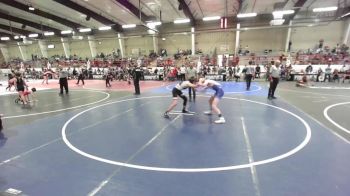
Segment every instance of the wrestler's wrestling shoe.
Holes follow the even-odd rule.
[[[190,112],[184,109],[183,108],[182,113],[190,113]]]
[[[204,111],[204,114],[208,115],[212,115],[212,112],[210,111]]]
[[[168,114],[168,112],[165,112],[163,115],[164,118],[170,118]]]
[[[220,117],[218,120],[214,121],[216,124],[222,124],[226,122],[224,118],[225,117]]]

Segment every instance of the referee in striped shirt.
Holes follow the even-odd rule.
[[[68,86],[68,71],[63,69],[62,67],[59,67],[59,79],[60,89],[60,93],[58,94],[62,95],[63,93],[63,88],[64,88],[67,95],[69,93]]]
[[[275,61],[275,65],[272,66],[270,70],[270,74],[269,78],[270,84],[268,95],[268,99],[276,99],[276,97],[274,95],[276,89],[279,82],[279,80],[281,73],[280,65],[280,61]]]
[[[247,91],[251,90],[250,89],[251,83],[251,79],[252,81],[254,74],[255,76],[255,69],[251,63],[249,63],[249,65],[244,69],[246,69],[245,72],[246,88]]]

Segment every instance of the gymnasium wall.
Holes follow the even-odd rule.
[[[324,26],[306,27],[293,28],[291,34],[292,50],[313,48],[321,38],[325,40],[324,44],[333,47],[338,43],[341,43],[346,26],[346,22],[342,21],[337,21]],[[244,30],[240,31],[240,44],[244,50],[247,47],[250,52],[259,53],[263,53],[265,49],[269,49],[276,53],[280,53],[284,50],[288,28],[275,28],[267,27],[266,29]],[[201,49],[204,54],[212,54],[216,48],[216,54],[230,53],[234,53],[236,31],[231,30],[219,32],[213,30],[218,29],[217,25],[200,24],[201,26],[196,28],[195,41],[196,49]],[[178,50],[186,50],[191,49],[191,27],[187,24],[183,25],[165,24],[158,28],[161,32],[158,36],[158,49],[162,48],[167,49],[168,55],[172,55],[178,52]],[[151,35],[135,36],[138,32],[133,32],[133,34],[129,33],[125,33],[123,41],[124,42],[125,56],[130,56],[147,55],[154,50],[153,45],[153,39]],[[96,39],[97,53],[102,53],[109,54],[115,51],[119,48],[119,44],[116,33],[111,32],[107,34],[96,35]],[[69,40],[70,45],[71,55],[75,54],[83,58],[87,57],[91,59],[91,54],[87,38],[85,35],[83,40]],[[53,37],[49,39],[47,43],[56,45],[54,49],[48,49],[48,55],[63,55],[64,51],[60,38]],[[32,45],[27,45],[27,55],[30,59],[31,54],[42,56],[38,43],[35,40]],[[9,42],[8,47],[10,58],[21,57],[21,55],[16,42]]]
[[[230,53],[230,54],[234,53],[235,39],[236,33],[232,31],[228,31],[224,32],[201,32],[196,34],[195,41],[196,45],[196,49],[201,49],[204,54],[213,54],[216,48],[216,53],[219,54],[224,54]]]
[[[48,48],[47,50],[49,58],[50,57],[56,55],[60,55],[61,57],[61,55],[65,56],[63,46],[60,40],[60,38],[56,38],[55,37],[51,38],[47,40],[47,44],[49,45],[51,44],[55,46],[54,48],[50,49]]]
[[[92,56],[90,49],[89,44],[87,39],[83,39],[85,40],[73,40],[69,41],[70,48],[71,54],[71,55],[75,55],[74,54],[84,59],[87,58],[91,58]]]
[[[190,50],[191,48],[191,36],[190,32],[192,27],[188,24],[166,24],[159,27],[159,31],[162,33],[159,35],[158,44],[158,48],[161,49],[166,49],[169,56],[176,54],[179,50]]]
[[[18,58],[22,58],[18,45],[17,46],[14,42],[13,44],[9,44],[7,45],[8,47],[8,51],[10,59]]]
[[[320,39],[324,39],[324,46],[330,46],[331,48],[335,47],[338,43],[342,43],[343,39],[343,35],[346,27],[346,25],[344,21],[335,21],[337,22],[333,22],[326,25],[310,27],[304,27],[296,28],[292,29],[291,36],[292,46],[292,50],[303,49],[305,50],[310,48],[311,49],[317,46],[318,46],[319,41]]]
[[[99,38],[97,36],[96,41],[97,50],[98,54],[102,53],[107,54],[111,54],[114,50],[116,53],[119,48],[119,44],[117,36],[111,36],[107,37]]]
[[[241,31],[240,34],[240,46],[241,44],[243,50],[249,50],[251,54],[252,53],[262,54],[266,49],[268,50],[272,50],[273,53],[277,53],[283,51],[284,51],[287,34],[287,28],[270,28],[268,29],[264,29]]]
[[[168,54],[168,55],[172,55],[178,52],[178,50],[190,50],[191,48],[191,35],[188,33],[184,34],[173,34],[175,35],[167,34],[162,36],[162,38],[166,38],[164,39],[166,40],[158,39],[159,46],[159,49],[166,49]]]
[[[153,51],[153,38],[149,36],[143,36],[145,37],[139,36],[135,36],[137,37],[132,37],[124,39],[125,49],[125,56],[131,57],[137,57],[141,55],[146,55],[148,56],[150,51]]]
[[[0,62],[4,62],[5,60],[3,55],[1,51],[0,53]]]

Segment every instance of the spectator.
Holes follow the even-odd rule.
[[[313,69],[312,64],[311,66],[311,62],[306,68],[306,70],[305,70],[307,74],[308,74],[312,73]]]
[[[328,77],[328,82],[332,81],[331,80],[331,76],[332,72],[331,73],[332,70],[330,66],[332,65],[328,64],[328,66],[325,70],[325,74],[323,82],[325,82]]]
[[[192,63],[186,70],[186,80],[196,80],[197,78],[197,70],[193,67]],[[196,97],[196,93],[195,88],[191,87],[188,88],[189,96],[189,101],[191,101],[192,99],[192,92],[193,90],[193,101],[195,101]]]
[[[260,78],[260,70],[261,72],[260,68],[261,69],[259,65],[256,65],[255,70],[255,78]]]
[[[317,82],[321,81],[319,79],[321,75],[323,72],[321,68],[320,66],[317,72],[316,82]]]

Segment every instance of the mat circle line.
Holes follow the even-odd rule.
[[[323,113],[326,119],[332,123],[332,124],[345,132],[350,134],[350,130],[347,129],[343,127],[337,123],[332,119],[329,117],[328,113],[329,109],[330,109],[337,106],[343,105],[350,104],[350,102],[341,102],[343,103],[339,103],[331,105],[325,108]]]
[[[85,152],[72,145],[68,139],[67,140],[66,130],[69,123],[82,114],[91,110],[104,106],[111,104],[143,99],[164,98],[168,98],[168,96],[149,96],[151,97],[129,98],[131,99],[120,100],[103,104],[89,108],[77,114],[69,119],[63,126],[61,132],[64,143],[72,150],[81,155],[94,160],[114,165],[137,169],[153,171],[170,172],[185,172],[189,173],[206,172],[212,172],[232,170],[238,169],[249,168],[253,166],[261,165],[277,161],[288,157],[294,154],[304,148],[308,144],[311,139],[311,129],[308,123],[303,119],[299,116],[285,109],[279,107],[264,103],[251,100],[229,97],[223,97],[226,99],[245,101],[258,104],[263,105],[277,109],[287,113],[293,116],[302,122],[306,129],[306,135],[304,139],[298,146],[291,150],[285,153],[275,157],[267,159],[246,164],[227,166],[223,167],[201,168],[175,168],[155,167],[139,165],[120,162],[107,159],[96,156]],[[199,96],[202,97],[210,97],[208,96]]]
[[[33,116],[44,114],[54,113],[57,112],[69,110],[78,108],[86,106],[91,105],[102,102],[106,100],[110,97],[110,94],[102,91],[88,90],[73,90],[73,92],[76,91],[83,91],[96,92],[107,95],[103,99],[90,103],[76,106],[72,107],[66,108],[55,110],[43,112],[27,114],[19,115],[9,116],[5,116],[1,119],[10,119],[22,117]],[[45,93],[49,92],[53,92],[58,93],[55,91],[44,91]]]

